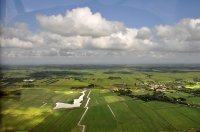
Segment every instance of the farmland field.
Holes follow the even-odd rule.
[[[91,96],[92,99],[90,104],[90,108],[84,120],[84,124],[87,124],[87,131],[116,131],[166,131],[185,130],[189,128],[199,128],[200,121],[198,116],[200,113],[199,109],[192,108],[188,109],[187,107],[179,105],[170,104],[162,102],[152,101],[154,102],[145,102],[138,100],[133,100],[129,98],[125,97],[120,97],[115,95],[107,90],[102,92],[99,88],[92,91]],[[112,110],[114,114],[113,115],[108,106],[109,105]]]
[[[97,65],[73,65],[67,66],[8,66],[2,67],[1,74],[2,75],[1,82],[1,132],[14,131],[49,132],[64,132],[68,131],[77,132],[82,131],[85,126],[85,132],[92,132],[96,131],[103,132],[135,132],[176,131],[200,131],[200,90],[199,86],[200,82],[200,66],[165,66],[161,65],[155,66],[148,66],[144,65],[140,66],[106,65],[99,66]],[[67,103],[71,103],[80,96],[83,89],[88,89],[81,106],[77,108],[67,109],[53,109],[57,102]],[[91,99],[87,105],[88,97]],[[85,108],[86,104],[88,109]]]

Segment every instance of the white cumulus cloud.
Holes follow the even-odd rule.
[[[41,27],[46,30],[51,32],[67,36],[81,35],[82,36],[92,36],[96,37],[101,36],[106,36],[119,31],[125,30],[125,28],[122,23],[113,21],[109,21],[102,17],[100,13],[92,13],[90,9],[91,8],[85,7],[83,8],[77,8],[70,11],[67,11],[65,15],[55,15],[49,16],[39,15],[38,14],[37,19]]]
[[[144,27],[138,29],[125,27],[121,22],[110,21],[105,19],[100,13],[93,13],[87,6],[82,8],[78,8],[67,11],[65,15],[61,15],[61,14],[49,16],[41,15],[37,15],[37,20],[43,30],[39,32],[33,32],[29,30],[27,24],[22,23],[18,23],[13,27],[2,28],[2,34],[0,38],[2,48],[9,48],[10,57],[15,55],[13,54],[21,54],[21,56],[78,56],[107,55],[127,54],[129,55],[137,53],[138,55],[143,53],[155,56],[160,56],[169,55],[169,53],[200,53],[200,18],[194,19],[186,18],[188,19],[183,19],[173,25],[158,25],[152,28]],[[15,52],[11,51],[11,47],[14,50],[19,49]],[[25,51],[24,49],[30,49]],[[22,49],[20,53],[20,48]]]
[[[33,47],[33,43],[32,43],[28,41],[23,41],[17,38],[0,38],[1,46],[1,47],[14,48],[12,47],[19,48],[32,48]]]

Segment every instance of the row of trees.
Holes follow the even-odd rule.
[[[78,89],[89,88],[93,88],[97,85],[92,84],[87,85],[89,86],[72,86],[71,89]]]
[[[182,88],[178,88],[175,90],[182,92],[191,94],[196,96],[200,96],[200,89],[192,89]]]
[[[14,95],[18,95],[16,96],[21,95],[21,90],[17,90],[7,91],[0,90],[0,96],[5,96]]]
[[[186,104],[188,104],[184,101],[186,101],[186,99],[181,97],[177,98],[173,97],[169,97],[165,95],[166,94],[160,91],[154,91],[152,95],[148,94],[142,95],[131,95],[131,97],[135,97],[140,99],[144,101],[151,101],[155,100],[160,101],[173,103]]]
[[[130,88],[124,88],[126,89],[121,89],[113,90],[113,92],[117,93],[119,95],[125,95],[130,96],[132,94],[132,90],[131,92]]]

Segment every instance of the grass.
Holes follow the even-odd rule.
[[[68,89],[63,90],[56,89],[56,91],[53,90],[55,89],[41,89],[34,88],[36,89],[21,89],[22,93],[20,94],[22,95],[17,98],[3,98],[1,99],[2,111],[2,130],[5,131],[13,131],[13,130],[17,131],[28,130],[32,128],[36,125],[41,123],[45,121],[47,116],[51,115],[52,117],[54,114],[53,106],[54,107],[56,102],[70,102],[75,98],[76,98],[81,95],[80,94],[78,89],[78,91],[72,91]],[[48,103],[45,106],[44,103]]]
[[[91,91],[91,101],[89,107],[90,107],[83,122],[86,126],[86,132],[99,131],[132,131],[130,132],[139,131],[148,131],[146,132],[155,131],[181,131],[185,130],[189,128],[199,128],[200,121],[199,117],[200,113],[199,109],[194,108],[190,108],[180,105],[173,104],[162,102],[154,101],[145,103],[145,102],[138,100],[134,100],[128,97],[118,96],[106,90],[103,91],[99,89],[96,89]],[[107,105],[108,103],[116,117],[113,116]]]
[[[200,82],[195,83],[197,84],[192,85],[188,85],[184,86],[187,88],[194,89],[200,89]]]
[[[77,123],[81,116],[81,115],[83,112],[84,111],[83,108],[77,108],[79,109],[68,110],[59,110],[54,112],[48,116],[39,124],[30,130],[32,132],[45,132],[43,131],[52,132],[65,132],[70,131],[76,128],[77,127]]]
[[[116,127],[117,125],[113,116],[110,111],[104,98],[102,95],[106,95],[106,93],[103,93],[105,92],[98,89],[94,90],[92,90],[91,95],[90,93],[91,101],[89,107],[89,109],[83,121],[81,123],[86,125],[86,131],[100,131],[98,132],[107,131],[117,131]]]
[[[174,91],[172,93],[170,92],[166,92],[166,95],[169,97],[173,97],[178,98],[182,97],[185,98],[187,103],[196,104],[200,105],[200,97],[196,96],[186,93]]]

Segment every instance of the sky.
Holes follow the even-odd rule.
[[[188,64],[195,63],[200,63],[200,15],[199,0],[108,0],[61,0],[57,1],[43,0],[0,0],[0,14],[1,34],[0,38],[1,54],[1,63],[4,64],[132,64],[173,63],[184,63]]]

